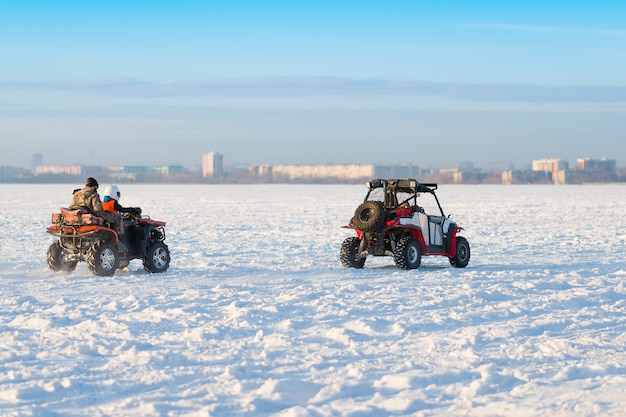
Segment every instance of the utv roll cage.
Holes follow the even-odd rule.
[[[395,209],[405,204],[412,206],[418,206],[417,199],[420,193],[427,193],[433,196],[441,213],[441,216],[445,217],[442,207],[435,192],[439,186],[435,183],[420,183],[414,179],[377,179],[366,182],[368,191],[363,201],[368,201],[371,193],[376,190],[382,189],[384,194],[384,199],[383,203],[385,209]],[[397,197],[399,193],[406,194],[410,194],[410,196],[402,201],[398,201]]]

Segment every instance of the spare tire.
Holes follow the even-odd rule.
[[[382,227],[384,220],[384,207],[382,202],[378,201],[364,201],[355,211],[353,219],[353,224],[356,229],[368,232],[378,231]]]

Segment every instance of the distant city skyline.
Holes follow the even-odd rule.
[[[409,163],[425,167],[456,167],[468,160],[483,168],[521,168],[540,158],[614,158],[620,166],[626,165],[626,28],[626,3],[611,0],[573,5],[567,1],[499,3],[485,1],[429,3],[401,0],[392,4],[368,1],[298,3],[281,1],[181,2],[122,2],[86,3],[73,0],[62,2],[5,2],[0,5],[0,49],[4,61],[0,69],[0,139],[4,145],[0,164],[30,168],[32,154],[43,153],[45,164],[140,165],[180,164],[199,170],[202,154],[215,149],[224,156],[224,165],[263,164],[290,164]]]
[[[222,154],[215,152],[209,152],[202,155],[202,171],[185,170],[181,165],[156,165],[151,166],[123,165],[90,166],[84,165],[36,165],[33,170],[34,177],[23,170],[0,167],[0,181],[45,182],[64,180],[71,178],[97,177],[106,181],[174,181],[186,183],[199,181],[241,183],[252,182],[256,183],[271,182],[349,182],[369,180],[373,178],[419,178],[423,181],[429,182],[477,184],[482,183],[521,184],[572,184],[622,182],[626,182],[626,169],[618,169],[615,159],[605,158],[579,158],[573,167],[568,161],[560,158],[547,158],[532,161],[532,166],[521,169],[511,169],[497,170],[475,167],[469,162],[457,168],[425,168],[410,164],[325,164],[318,165],[306,164],[253,165],[224,170]],[[33,165],[41,162],[41,154],[37,154],[33,156]]]
[[[243,166],[238,164],[229,164],[224,159],[224,155],[216,151],[209,151],[200,155],[201,163],[196,166],[187,166],[178,163],[166,164],[118,164],[114,163],[98,165],[99,164],[74,163],[46,164],[42,153],[36,153],[31,156],[31,170],[34,174],[38,165],[53,168],[57,171],[62,168],[69,174],[74,168],[81,167],[173,167],[184,170],[199,171],[203,177],[219,176],[228,170],[246,168],[257,168],[277,166],[334,166],[345,165],[400,166],[410,166],[422,169],[429,169],[492,170],[535,170],[544,171],[561,170],[586,168],[602,165],[604,171],[608,162],[612,170],[619,169],[626,169],[626,166],[621,166],[615,158],[601,157],[578,157],[573,160],[560,157],[549,157],[535,158],[522,166],[512,166],[500,168],[479,165],[471,161],[462,161],[458,165],[434,166],[422,166],[409,162],[384,163],[356,162],[348,164],[338,163],[291,163],[287,162],[275,164],[257,163],[252,162]],[[551,169],[537,168],[550,165]]]

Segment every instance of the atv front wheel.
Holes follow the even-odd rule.
[[[458,236],[456,239],[456,252],[454,257],[449,258],[450,263],[453,267],[462,268],[466,267],[468,265],[470,258],[470,247],[468,242],[464,237]]]
[[[403,237],[397,244],[393,254],[395,262],[398,268],[406,270],[413,269],[417,269],[421,263],[421,253],[419,243],[414,239],[410,237]]]
[[[118,262],[118,253],[116,247],[110,243],[105,241],[101,241],[94,244],[90,249],[87,256],[87,261],[89,269],[95,274],[101,276],[112,276],[117,268]]]
[[[342,265],[346,267],[350,267],[359,269],[363,268],[365,261],[365,257],[361,257],[357,258],[358,251],[360,244],[360,239],[357,237],[350,237],[345,239],[341,247],[340,254],[340,258]]]
[[[50,245],[47,254],[47,261],[50,268],[53,272],[57,272],[61,271],[66,272],[71,272],[75,270],[78,261],[69,261],[65,259],[64,255],[64,251],[59,242],[57,241]]]
[[[161,240],[150,243],[146,249],[146,253],[143,260],[144,269],[151,273],[160,273],[164,272],[168,269],[170,261],[170,254],[169,249],[165,243]]]
[[[364,201],[356,210],[353,219],[353,224],[356,229],[369,232],[376,232],[382,227],[384,220],[384,207],[382,202],[378,201]]]

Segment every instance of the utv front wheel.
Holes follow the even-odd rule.
[[[116,247],[112,244],[105,241],[100,241],[92,246],[87,256],[87,261],[89,269],[95,274],[101,276],[112,276],[117,268],[118,262],[118,253]]]
[[[50,268],[53,272],[71,272],[75,270],[78,261],[69,261],[64,258],[64,251],[60,244],[58,240],[49,246],[47,257],[47,261]]]
[[[421,252],[419,244],[415,239],[409,237],[405,237],[398,242],[393,253],[394,260],[398,268],[407,270],[420,268],[421,260]]]
[[[160,273],[164,272],[168,269],[170,261],[170,254],[169,249],[165,243],[161,241],[155,241],[150,243],[146,249],[146,253],[143,260],[144,269],[151,273]]]
[[[454,257],[449,258],[450,263],[453,267],[462,268],[466,267],[468,265],[470,258],[470,247],[468,242],[464,237],[458,236],[456,239],[456,251]]]
[[[341,247],[340,254],[340,258],[342,265],[346,267],[350,267],[359,269],[363,268],[365,261],[365,257],[361,257],[357,258],[358,251],[360,244],[360,239],[357,237],[350,237],[345,239]]]

